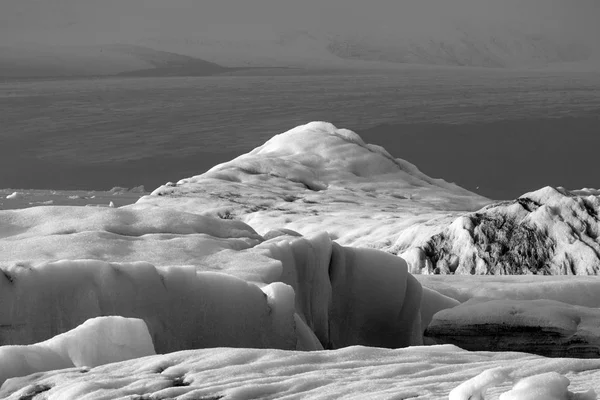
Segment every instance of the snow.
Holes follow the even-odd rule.
[[[111,316],[91,319],[77,327],[43,342],[24,346],[0,346],[0,386],[6,379],[17,376],[25,376],[35,372],[46,371],[76,367],[92,367],[156,354],[150,335],[143,320]]]

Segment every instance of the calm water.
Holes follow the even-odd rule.
[[[0,83],[0,188],[108,189],[116,185],[131,187],[142,184],[151,189],[166,182],[201,173],[210,167],[256,147],[275,134],[312,120],[325,120],[355,130],[368,141],[383,144],[394,156],[408,159],[428,174],[461,184],[494,198],[509,198],[547,184],[575,187],[600,185],[595,173],[584,176],[586,164],[595,169],[595,153],[600,144],[600,75],[468,70],[428,70],[382,74],[257,77],[141,78],[7,82]],[[555,172],[543,165],[557,165],[569,172],[552,181]],[[521,179],[515,179],[515,168]]]

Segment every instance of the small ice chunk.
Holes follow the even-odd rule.
[[[7,196],[6,199],[17,200],[22,199],[23,197],[23,193],[19,192],[13,192],[13,193]]]
[[[485,393],[488,388],[496,385],[510,379],[510,369],[508,368],[499,367],[497,368],[489,369],[470,379],[464,382],[451,391],[449,395],[449,400],[484,400]]]
[[[577,399],[582,400],[597,400],[596,392],[592,389],[585,393],[575,394],[568,391],[568,387],[570,383],[569,379],[562,375],[556,372],[549,372],[542,374],[528,377],[521,380],[509,391],[500,395],[499,400],[573,400]]]

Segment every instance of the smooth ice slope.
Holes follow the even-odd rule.
[[[94,368],[88,371],[74,370],[56,371],[7,381],[0,391],[0,397],[16,400],[28,393],[38,393],[50,399],[106,399],[147,397],[181,399],[220,398],[225,400],[259,398],[264,399],[382,399],[419,398],[431,400],[447,400],[451,391],[464,382],[490,369],[499,368],[510,373],[510,380],[492,385],[487,391],[486,400],[496,400],[500,394],[511,391],[512,383],[527,377],[553,372],[563,375],[570,380],[570,392],[581,393],[591,389],[600,390],[600,360],[547,359],[542,357],[521,353],[468,352],[453,346],[422,346],[392,350],[357,346],[331,351],[301,352],[260,349],[208,349],[153,356]]]
[[[74,329],[43,342],[25,346],[0,346],[0,386],[6,379],[17,376],[25,376],[35,372],[46,371],[75,367],[92,367],[156,354],[148,329],[142,320],[115,316],[90,319]]]

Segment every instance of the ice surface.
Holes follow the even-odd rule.
[[[259,349],[242,349],[220,348],[180,352],[150,357],[97,367],[83,373],[79,370],[56,371],[7,381],[0,391],[0,397],[15,400],[27,393],[41,392],[50,399],[106,399],[148,397],[181,399],[201,398],[246,399],[252,398],[271,399],[376,399],[421,398],[435,400],[447,400],[451,391],[464,382],[488,370],[499,369],[508,371],[512,379],[492,386],[487,391],[487,400],[493,400],[511,389],[513,381],[550,372],[561,374],[570,380],[570,390],[577,393],[600,389],[600,360],[549,359],[522,353],[509,353],[469,352],[450,345],[440,346],[421,346],[394,350],[356,346],[337,350],[305,352]]]
[[[147,356],[155,354],[153,343],[145,323],[139,319],[112,316],[94,318],[69,331],[42,342],[25,346],[0,346],[0,386],[6,379],[17,376],[25,376],[35,372],[46,371],[75,367],[93,367],[105,364]]]

